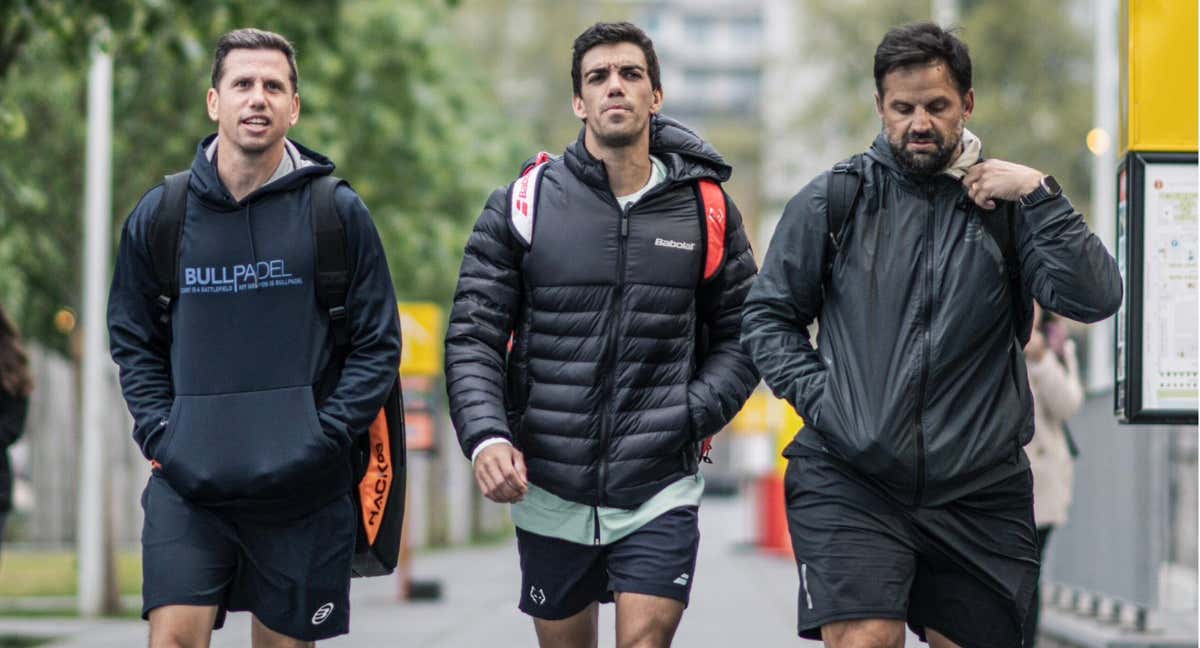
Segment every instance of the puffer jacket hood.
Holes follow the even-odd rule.
[[[1001,201],[995,212],[985,212],[968,199],[960,182],[945,174],[917,178],[902,172],[882,134],[865,155],[862,194],[841,235],[841,248],[835,252],[828,243],[828,171],[814,179],[788,203],[744,310],[743,341],[772,391],[792,404],[808,424],[786,453],[816,450],[836,455],[889,489],[900,500],[913,505],[937,505],[1028,467],[1022,448],[1033,434],[1033,409],[1023,352],[1014,328],[1014,301],[1003,254],[982,223],[984,218],[1006,218],[1014,222],[1024,300],[1032,294],[1046,309],[1079,321],[1092,322],[1112,315],[1120,304],[1122,288],[1115,262],[1064,195],[1028,207]],[[806,327],[819,318],[818,343],[814,349]]]
[[[650,131],[650,152],[661,159],[667,167],[667,182],[682,183],[708,179],[721,183],[729,180],[733,170],[713,146],[684,124],[664,115],[654,115],[651,120]],[[604,192],[609,190],[608,178],[603,162],[590,154],[585,145],[586,125],[580,131],[576,141],[567,147],[563,157],[568,169],[581,181]]]

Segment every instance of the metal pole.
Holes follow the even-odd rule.
[[[81,460],[78,502],[78,581],[79,612],[85,617],[96,617],[104,612],[106,560],[110,557],[105,545],[104,519],[107,499],[104,490],[105,442],[104,438],[106,369],[109,363],[105,327],[105,296],[109,265],[111,215],[112,57],[100,49],[98,42],[93,45],[88,82],[88,114],[85,197],[85,243],[82,322],[84,330],[82,373]]]
[[[1119,138],[1118,109],[1119,105],[1119,59],[1117,25],[1118,6],[1116,0],[1096,0],[1094,40],[1094,126],[1107,134],[1107,147],[1093,158],[1091,205],[1093,230],[1111,253],[1115,252],[1114,241],[1115,226],[1117,150]],[[1113,386],[1114,340],[1114,322],[1111,318],[1092,327],[1088,336],[1088,374],[1085,381],[1090,392],[1105,391]]]
[[[931,7],[932,18],[935,23],[944,28],[959,24],[960,18],[960,14],[957,0],[932,0]]]

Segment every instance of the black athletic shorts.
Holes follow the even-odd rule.
[[[815,450],[790,458],[785,479],[789,528],[800,578],[798,630],[802,637],[819,640],[821,627],[830,622],[863,619],[902,619],[923,640],[925,628],[933,629],[965,648],[1021,646],[1023,625],[1039,575],[1037,540],[1032,511],[1032,476],[1027,470],[939,507],[912,507],[903,505],[842,461]]]
[[[231,519],[183,500],[156,471],[143,491],[144,524],[142,534],[143,582],[143,619],[156,607],[175,604],[219,607],[214,629],[222,627],[227,611],[251,611],[267,628],[299,640],[317,641],[349,632],[349,593],[355,537],[353,504],[348,494],[298,521],[270,524]]]
[[[586,545],[527,532],[518,527],[517,535],[522,577],[519,609],[536,618],[548,620],[565,619],[582,611],[594,602],[608,603],[614,601],[614,592],[643,594],[675,599],[687,606],[692,585],[699,542],[698,507],[684,506],[666,512],[626,537],[607,545]]]

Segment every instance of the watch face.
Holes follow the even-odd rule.
[[[1061,188],[1053,176],[1048,175],[1043,178],[1042,183],[1043,187],[1052,195],[1056,195],[1061,192]]]

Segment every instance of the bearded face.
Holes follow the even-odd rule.
[[[949,165],[958,153],[966,123],[973,109],[973,89],[962,93],[956,87],[945,62],[935,62],[891,70],[883,79],[884,96],[876,96],[877,108],[883,128],[894,157],[905,172],[915,175],[930,175],[938,173]]]

